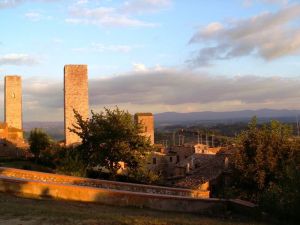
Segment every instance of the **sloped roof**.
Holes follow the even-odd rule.
[[[144,112],[146,113],[136,113],[135,116],[153,116],[153,114],[149,112]]]
[[[18,128],[13,127],[9,127],[8,130],[10,132],[23,132],[23,130]]]

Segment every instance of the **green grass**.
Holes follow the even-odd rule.
[[[42,200],[22,198],[0,193],[0,224],[3,225],[13,224],[32,225],[50,225],[54,224],[65,225],[107,225],[190,225],[264,225],[268,223],[257,222],[247,218],[229,218],[214,218],[191,214],[168,212],[164,212],[151,210],[134,208],[109,206],[105,205],[49,200]]]

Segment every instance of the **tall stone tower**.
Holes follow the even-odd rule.
[[[154,143],[154,118],[152,113],[136,113],[134,117],[136,123],[138,123],[142,124],[143,128],[143,132],[140,134],[147,137],[150,139],[152,146]]]
[[[5,106],[4,120],[5,120],[9,127],[13,127],[15,128],[22,129],[22,85],[21,78],[22,77],[13,75],[14,76],[5,76]]]
[[[87,65],[65,65],[64,70],[64,120],[65,138],[65,142],[66,146],[81,142],[80,137],[75,134],[70,132],[68,128],[72,128],[76,121],[73,110],[78,111],[83,118],[87,119],[89,115],[88,92],[88,84]]]

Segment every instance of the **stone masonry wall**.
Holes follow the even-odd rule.
[[[77,143],[81,141],[79,137],[75,133],[70,132],[68,128],[72,128],[72,125],[76,123],[73,110],[74,109],[82,115],[84,119],[88,118],[89,113],[88,92],[88,84],[87,65],[65,65],[64,70],[64,115],[65,137],[65,145],[69,145]]]
[[[19,76],[5,76],[5,114],[4,112],[5,121],[8,125],[10,127],[14,127],[20,129],[22,129],[22,90],[21,77]]]
[[[152,113],[136,113],[135,116],[135,122],[143,125],[143,133],[140,134],[150,138],[151,143],[153,146],[154,142],[154,118]]]
[[[192,190],[170,188],[146,185],[142,185],[116,182],[96,180],[74,177],[52,174],[48,174],[31,171],[20,170],[2,167],[0,170],[0,192],[4,192],[21,196],[36,198],[46,198],[70,200],[76,201],[89,202],[119,206],[126,206],[142,208],[148,208],[158,210],[166,211],[187,212],[200,214],[223,215],[229,209],[248,215],[257,215],[257,206],[251,203],[238,200],[232,200],[205,198],[201,198],[201,196],[187,196],[193,194]],[[97,186],[98,182],[102,183],[105,186]],[[81,185],[85,181],[90,185]],[[119,187],[124,185],[124,188]]]
[[[119,190],[133,192],[138,192],[151,194],[170,195],[186,197],[199,198],[209,198],[209,192],[207,189],[203,190],[199,189],[195,190],[187,189],[175,188],[140,184],[121,182],[103,180],[93,179],[78,177],[62,175],[46,173],[16,169],[10,168],[0,167],[0,176],[4,176],[9,177],[15,179],[19,179],[32,180],[51,183],[61,184],[65,184],[83,186],[107,189]]]

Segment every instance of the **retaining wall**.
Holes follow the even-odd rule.
[[[230,200],[193,197],[183,195],[192,194],[193,190],[171,188],[115,182],[99,180],[100,184],[107,184],[106,188],[102,188],[90,186],[83,186],[77,184],[84,181],[91,185],[97,183],[96,180],[44,173],[6,168],[0,168],[0,192],[11,193],[15,195],[28,196],[35,198],[50,198],[86,202],[90,202],[120,206],[129,206],[141,208],[147,208],[166,211],[183,212],[218,215],[222,214],[227,210],[231,208],[243,208],[241,206],[246,207],[246,213],[256,210],[256,206],[252,204]],[[129,190],[111,189],[112,186],[119,188],[124,185],[123,189]]]
[[[191,197],[198,198],[209,198],[209,192],[206,186],[206,190],[196,190],[176,188],[172,188],[159,186],[149,185],[136,184],[123,182],[118,182],[103,180],[94,179],[90,179],[79,177],[70,176],[54,174],[23,170],[10,168],[0,167],[0,175],[15,178],[20,178],[28,180],[36,181],[40,181],[52,183],[67,184],[71,185],[86,186],[101,188],[110,189],[129,191],[136,192],[149,193],[156,194],[171,195]]]

